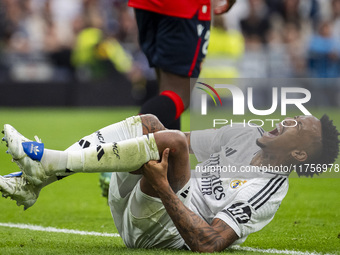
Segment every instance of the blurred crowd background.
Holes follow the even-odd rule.
[[[117,73],[124,75],[132,85],[132,93],[138,100],[148,81],[155,81],[155,74],[149,67],[146,59],[138,47],[137,29],[133,9],[127,6],[127,0],[0,0],[0,82],[68,82],[87,82],[111,79],[114,86],[114,78]],[[230,12],[221,16],[214,16],[208,55],[202,69],[202,77],[262,78],[273,77],[295,78],[299,77],[322,78],[338,78],[340,73],[340,0],[238,0]]]

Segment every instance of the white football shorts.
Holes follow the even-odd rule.
[[[160,198],[155,198],[147,195],[141,191],[140,184],[141,176],[127,173],[113,173],[111,180],[109,192],[109,204],[116,227],[126,246],[130,248],[161,248],[178,249],[183,248],[184,242],[162,203]],[[190,187],[191,179],[177,194],[183,204],[189,207],[192,194]]]

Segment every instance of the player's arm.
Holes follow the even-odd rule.
[[[225,222],[219,219],[214,219],[211,225],[210,225],[184,205],[172,190],[170,185],[165,185],[157,191],[168,213],[172,220],[185,242],[190,248],[192,251],[199,252],[217,252],[222,251],[225,249],[238,239],[238,237],[232,228],[228,226]]]
[[[215,0],[215,4],[214,11],[215,14],[222,14],[229,11],[232,7],[235,4],[236,0]]]
[[[225,222],[219,219],[214,219],[211,225],[210,225],[184,205],[171,188],[167,178],[167,173],[169,149],[164,150],[161,162],[151,161],[143,167],[143,174],[145,177],[156,191],[161,199],[163,204],[176,227],[186,243],[192,251],[203,252],[213,252],[222,251],[239,238],[232,228],[228,226]]]

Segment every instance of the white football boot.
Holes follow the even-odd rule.
[[[39,195],[41,189],[41,185],[37,186],[30,183],[27,180],[23,175],[21,171],[4,176],[0,176],[0,191],[2,192],[2,196],[6,198],[10,197],[11,199],[16,201],[18,206],[24,205],[24,210],[25,210],[32,206],[36,201]]]
[[[5,124],[3,132],[4,134],[3,141],[6,141],[8,149],[7,153],[11,154],[13,160],[19,167],[23,173],[24,178],[30,183],[34,185],[40,185],[48,179],[44,169],[40,161],[43,154],[44,144],[36,137],[37,142],[32,141],[28,139],[22,135],[14,128],[10,124]]]

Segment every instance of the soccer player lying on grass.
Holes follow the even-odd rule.
[[[130,118],[102,129],[82,139],[64,151],[46,150],[41,142],[33,142],[24,137],[8,124],[4,128],[4,139],[8,146],[8,151],[23,172],[0,177],[0,188],[4,196],[8,196],[17,201],[18,206],[23,204],[26,209],[34,204],[42,188],[47,185],[70,174],[81,172],[114,172],[111,179],[108,202],[117,228],[126,246],[138,248],[189,248],[193,251],[206,252],[222,251],[230,245],[242,243],[248,235],[261,229],[272,220],[288,189],[288,173],[261,171],[267,166],[287,166],[313,163],[322,164],[333,163],[338,154],[339,148],[338,132],[326,115],[319,120],[312,116],[298,116],[294,118],[287,118],[271,132],[265,132],[259,127],[245,127],[241,125],[226,126],[216,130],[195,131],[188,133],[165,129],[154,115],[144,115]],[[201,163],[200,167],[236,166],[240,171],[243,166],[258,166],[259,171],[245,177],[241,177],[243,173],[224,173],[220,171],[202,172],[190,171],[189,160],[189,152],[193,153]]]

